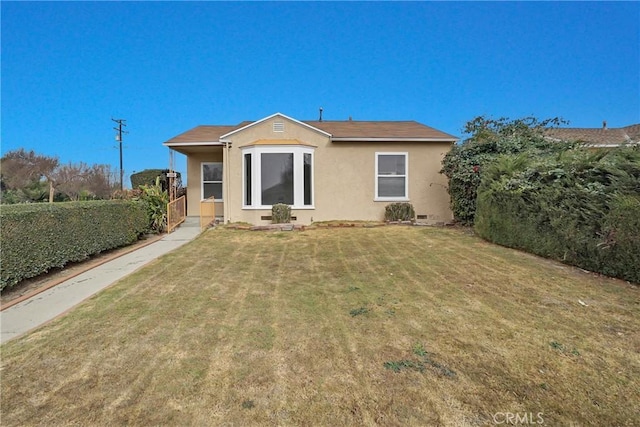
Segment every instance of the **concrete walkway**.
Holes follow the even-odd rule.
[[[59,316],[86,299],[159,257],[191,241],[200,234],[199,218],[189,218],[174,231],[158,241],[93,268],[32,297],[0,312],[0,343],[4,343],[29,331]]]

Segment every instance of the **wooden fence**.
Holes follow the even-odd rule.
[[[170,233],[180,224],[185,221],[186,217],[186,196],[181,196],[167,205],[167,232]]]
[[[200,201],[200,223],[201,229],[203,229],[210,225],[215,219],[215,200],[212,196],[211,198]]]

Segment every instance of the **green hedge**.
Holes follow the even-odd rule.
[[[140,172],[132,174],[130,177],[132,186],[132,189],[136,189],[144,185],[148,185],[152,186],[156,184],[156,178],[161,178],[159,183],[163,191],[168,191],[169,187],[169,180],[166,175],[171,171],[168,169],[147,169]],[[180,172],[176,172],[176,177],[177,187],[181,189],[182,185],[181,176]]]
[[[560,157],[530,158],[526,163],[512,156],[500,159],[484,177],[478,192],[475,229],[481,237],[504,246],[516,248],[583,268],[640,284],[640,191],[640,151],[626,148],[604,152],[591,153],[571,151]]]
[[[148,220],[144,205],[138,202],[113,200],[108,201],[73,202],[48,204],[28,204],[3,206],[0,212],[0,230],[2,245],[0,256],[0,290],[13,286],[22,280],[36,276],[57,267],[61,267],[70,262],[82,261],[95,254],[135,242],[148,228]]]

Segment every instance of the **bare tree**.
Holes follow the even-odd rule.
[[[116,188],[116,173],[112,170],[110,165],[100,164],[94,164],[87,172],[84,189],[96,198],[101,199],[108,199]]]
[[[53,179],[57,191],[67,196],[70,200],[75,201],[79,200],[81,192],[85,189],[87,178],[90,172],[88,165],[82,162],[75,164],[70,162],[67,164],[59,167],[54,171]]]
[[[94,199],[108,199],[114,189],[114,173],[109,165],[97,164],[90,166],[83,162],[77,163],[68,163],[57,168],[53,175],[53,179],[55,183],[56,190],[73,201],[77,201],[82,197],[88,197]]]

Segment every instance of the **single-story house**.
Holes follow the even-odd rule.
[[[386,205],[395,202],[411,202],[419,220],[426,223],[449,222],[452,218],[446,177],[439,173],[443,157],[458,138],[415,121],[300,121],[277,112],[258,121],[247,121],[234,125],[210,125],[198,126],[166,141],[164,145],[187,156],[187,216],[199,216],[200,201],[214,197],[216,217],[225,222],[246,222],[257,225],[269,224],[272,204],[283,203],[290,205],[295,224],[309,224],[315,221],[342,220],[383,220]]]
[[[605,120],[602,127],[598,128],[552,128],[545,131],[547,138],[560,141],[568,141],[582,143],[589,148],[611,148],[623,145],[629,145],[640,144],[640,124],[636,124],[620,128],[608,128]]]

